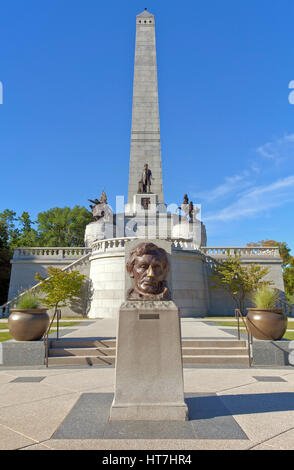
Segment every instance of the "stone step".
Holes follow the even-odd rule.
[[[114,356],[115,358],[116,352],[116,348],[106,347],[90,348],[86,347],[82,348],[62,348],[49,348],[49,357],[53,357],[82,356],[92,357],[103,356]]]
[[[95,339],[91,340],[87,339],[81,339],[67,338],[65,339],[56,340],[50,339],[50,348],[93,348],[97,347],[108,348],[116,348],[116,339]],[[247,344],[245,340],[203,340],[194,340],[182,339],[182,347],[209,348],[239,348],[243,347],[245,348]]]
[[[182,346],[185,347],[206,348],[214,348],[212,347],[221,348],[235,348],[246,347],[247,343],[246,340],[230,340],[232,339],[224,340],[209,340],[193,339],[189,340],[187,339],[183,339],[182,342]]]
[[[112,366],[115,364],[116,350],[116,339],[88,339],[63,338],[59,340],[50,340],[50,344],[48,362],[49,365],[89,365]],[[182,339],[182,348],[183,366],[202,364],[213,365],[248,365],[248,351],[245,340],[220,340]]]
[[[49,348],[49,357],[76,356],[85,356],[89,357],[104,356],[116,356],[116,348],[110,347],[90,348],[86,347],[82,348],[62,348]],[[247,355],[248,353],[247,348],[206,348],[184,347],[182,351],[183,356],[218,355]]]
[[[53,339],[49,339],[50,345],[50,349],[65,348],[93,348],[98,347],[107,348],[107,347],[111,348],[116,347],[116,339],[90,339],[92,340],[86,339],[64,338],[57,340]]]
[[[238,355],[231,356],[225,355],[221,356],[221,355],[216,356],[214,355],[205,355],[201,356],[183,356],[183,364],[184,366],[200,364],[211,365],[249,365],[249,360],[248,356]]]
[[[115,356],[95,356],[97,357],[91,356],[92,357],[86,356],[59,356],[55,357],[48,357],[48,365],[50,366],[55,365],[59,366],[68,365],[72,365],[76,366],[83,365],[94,365],[107,366],[111,366],[115,364]]]
[[[115,363],[115,356],[61,356],[57,357],[49,357],[48,362],[49,366],[56,365],[56,366],[73,365],[73,366],[86,365],[113,366]],[[232,356],[225,355],[221,356],[204,355],[202,356],[183,356],[183,363],[184,367],[191,365],[248,365],[248,357],[240,355]]]
[[[183,356],[211,356],[215,355],[226,356],[248,356],[248,351],[247,347],[245,348],[223,348],[225,347],[218,348],[216,347],[206,348],[184,347],[183,346],[182,351]]]

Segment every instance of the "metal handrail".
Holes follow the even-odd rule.
[[[252,365],[252,342],[253,338],[248,328],[243,315],[240,309],[235,309],[235,318],[237,319],[238,339],[239,341],[240,339],[240,324],[239,319],[241,318],[247,332],[248,340],[248,349],[249,367],[253,366]]]
[[[49,346],[49,343],[48,336],[52,325],[56,316],[57,316],[57,341],[59,338],[59,321],[61,317],[61,309],[55,309],[55,311],[52,318],[48,328],[47,329],[43,337],[43,339],[45,347],[45,364],[48,369]]]

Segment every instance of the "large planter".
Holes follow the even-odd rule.
[[[14,339],[18,341],[33,341],[40,340],[48,328],[50,319],[46,309],[11,309],[11,313],[8,319],[8,324],[9,330]]]
[[[284,335],[286,331],[287,327],[287,317],[284,313],[282,309],[270,309],[248,308],[248,313],[246,319],[246,323],[250,332],[254,338],[261,340],[280,340]]]

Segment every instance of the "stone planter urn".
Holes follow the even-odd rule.
[[[253,337],[260,340],[272,340],[270,341],[280,340],[284,335],[286,331],[287,327],[287,317],[282,309],[269,309],[251,308],[247,308],[248,313],[246,317],[246,323],[249,330]]]
[[[11,334],[15,340],[20,341],[35,341],[40,340],[48,328],[50,319],[46,309],[25,309],[15,308],[11,309],[11,313],[8,319],[8,327]]]

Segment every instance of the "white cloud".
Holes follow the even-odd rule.
[[[245,178],[249,176],[249,172],[245,169],[242,173],[229,177],[225,178],[225,182],[217,186],[211,190],[205,191],[201,193],[192,194],[192,197],[200,198],[208,202],[210,202],[220,198],[226,196],[232,192],[235,192],[245,188],[252,184],[252,183]]]
[[[257,153],[258,153],[264,158],[272,160],[278,163],[288,158],[294,157],[294,134],[289,134],[282,137],[283,138],[278,138],[270,142],[268,142],[260,146],[256,149]]]
[[[285,178],[276,181],[268,185],[264,186],[255,187],[243,193],[237,200],[237,201],[231,204],[214,214],[208,215],[205,219],[205,221],[215,221],[219,220],[226,221],[237,219],[243,217],[249,217],[268,210],[274,207],[278,207],[286,203],[294,200],[294,196],[293,192],[289,191],[289,188],[294,187],[294,174]]]

